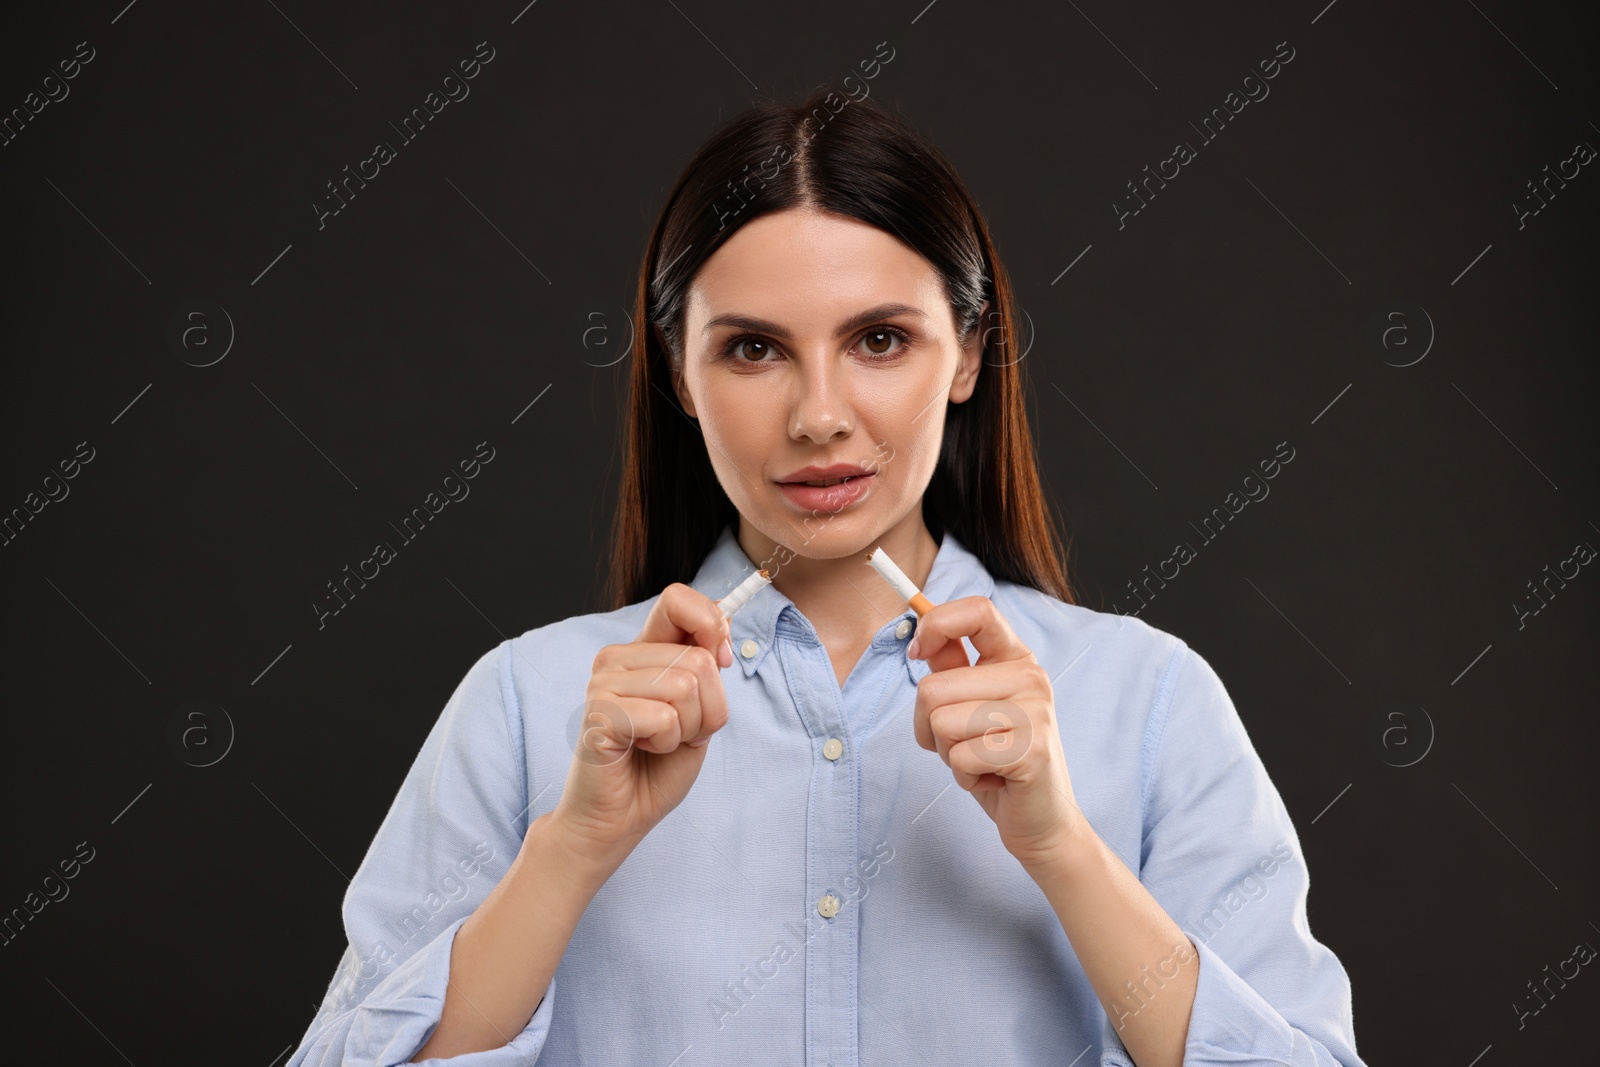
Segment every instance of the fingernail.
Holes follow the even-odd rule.
[[[719,663],[722,668],[730,667],[733,661],[733,656],[730,639],[725,637],[721,645],[719,652]]]
[[[703,747],[708,743],[711,738],[709,734],[708,736],[692,741],[688,742],[689,746],[698,748]]]
[[[919,643],[919,636],[913,636],[907,648],[908,656],[915,658],[919,655],[920,648]]]

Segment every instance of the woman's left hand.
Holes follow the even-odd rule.
[[[940,603],[921,618],[907,655],[926,659],[933,672],[920,681],[914,709],[914,727],[918,745],[936,753],[952,769],[957,785],[970,792],[996,824],[1004,847],[1027,868],[1060,860],[1090,829],[1074,798],[1056,719],[1054,695],[1049,676],[1019,639],[988,597],[975,595]],[[961,638],[966,636],[980,655],[976,664],[969,664]]]

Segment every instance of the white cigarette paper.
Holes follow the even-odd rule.
[[[747,603],[766,585],[770,584],[771,580],[767,570],[762,569],[752,573],[736,588],[718,602],[718,606],[726,616],[730,617]]]
[[[878,546],[866,559],[890,585],[905,598],[917,613],[919,618],[932,609],[933,605],[927,598],[882,549]]]

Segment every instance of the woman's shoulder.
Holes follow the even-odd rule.
[[[556,688],[577,678],[579,686],[586,683],[591,673],[595,656],[606,645],[630,642],[637,637],[660,594],[618,609],[573,615],[532,628],[501,643],[507,669],[520,687],[546,685]]]
[[[1029,586],[997,579],[991,598],[1019,638],[1050,676],[1059,700],[1066,694],[1090,725],[1096,725],[1111,733],[1123,734],[1138,723],[1159,723],[1188,661],[1195,655],[1183,639],[1133,616],[1101,611],[1064,600]]]
[[[1066,602],[1053,595],[1030,586],[997,578],[991,599],[1026,645],[1038,651],[1023,633],[1025,629],[1042,647],[1052,651],[1097,649],[1104,655],[1131,666],[1164,663],[1189,647],[1180,637],[1152,625],[1135,616],[1097,610],[1081,604]]]

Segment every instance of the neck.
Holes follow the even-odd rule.
[[[907,603],[866,561],[867,554],[880,546],[919,588],[925,585],[939,547],[922,518],[920,507],[915,507],[905,518],[878,537],[863,537],[852,522],[821,522],[808,531],[797,524],[794,531],[802,538],[795,543],[781,544],[755,528],[741,514],[737,540],[750,560],[771,570],[773,583],[814,626],[825,645],[865,643],[889,619],[907,609]]]

